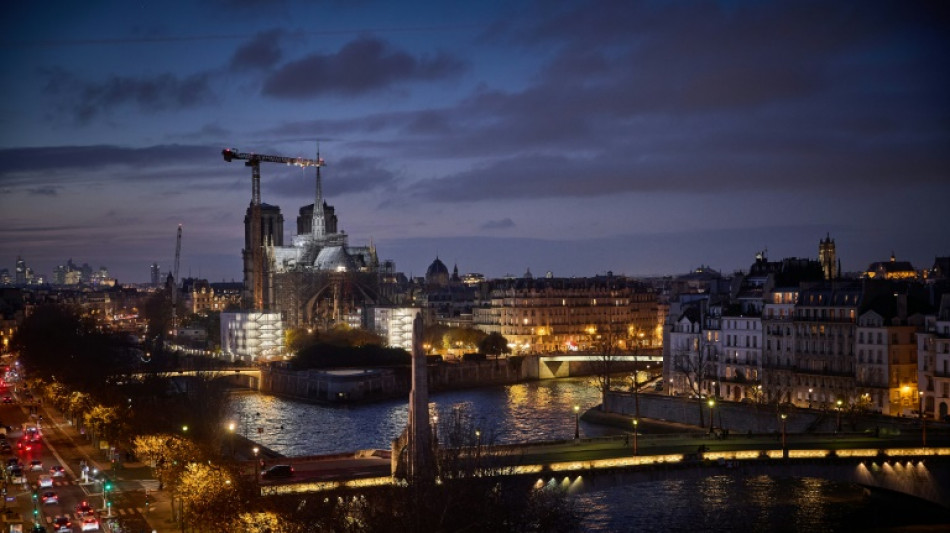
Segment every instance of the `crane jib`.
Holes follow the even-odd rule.
[[[326,162],[321,158],[314,160],[312,159],[288,157],[240,152],[232,149],[224,149],[221,154],[226,162],[230,162],[235,159],[251,162],[269,162],[306,167],[312,166],[315,167],[324,166]]]

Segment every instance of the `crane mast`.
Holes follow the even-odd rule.
[[[180,257],[182,233],[182,225],[179,223],[177,232],[176,247],[174,263],[172,290],[171,300],[172,302],[172,326],[173,336],[177,336],[177,301],[179,289],[178,286],[179,280]]]
[[[319,167],[325,164],[323,158],[310,159],[241,152],[235,149],[222,149],[222,156],[227,163],[233,160],[245,160],[245,166],[251,167],[252,173],[252,196],[250,208],[251,220],[249,250],[253,267],[252,278],[252,305],[255,310],[265,310],[264,297],[264,258],[262,236],[262,225],[260,183],[260,162],[276,163],[304,167]]]

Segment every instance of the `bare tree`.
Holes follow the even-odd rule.
[[[626,355],[626,351],[621,348],[628,342],[628,327],[620,321],[619,313],[611,312],[606,323],[599,329],[591,327],[588,332],[591,337],[591,345],[596,353],[596,360],[597,369],[596,380],[602,396],[601,410],[606,411],[607,407],[606,398],[611,389],[612,375],[617,372],[617,360],[619,356]]]
[[[713,371],[713,367],[708,350],[703,350],[701,345],[697,351],[681,351],[673,355],[673,371],[681,375],[689,396],[699,398],[705,389],[705,385]],[[697,402],[699,413],[699,423],[701,427],[705,426],[704,419],[703,402]]]

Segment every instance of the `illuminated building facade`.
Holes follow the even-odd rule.
[[[489,304],[473,309],[473,326],[489,333],[498,332],[506,338],[515,353],[545,353],[595,349],[608,343],[620,350],[634,350],[639,347],[660,346],[660,329],[657,321],[656,296],[652,289],[631,279],[609,275],[595,278],[526,278],[493,281],[488,300]]]

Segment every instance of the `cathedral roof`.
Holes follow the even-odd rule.
[[[321,249],[314,263],[314,267],[318,270],[327,271],[354,270],[356,267],[355,263],[342,246],[328,246]]]

